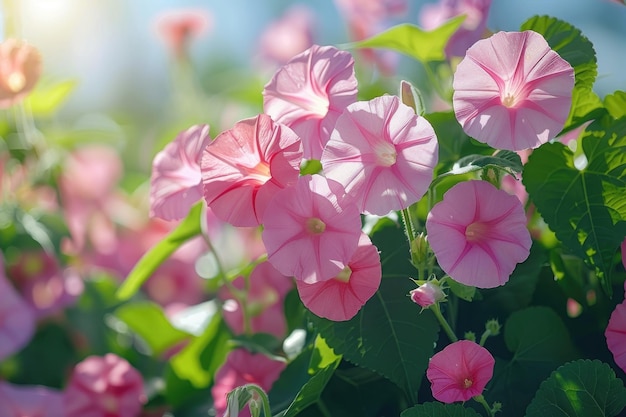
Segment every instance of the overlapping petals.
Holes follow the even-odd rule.
[[[321,162],[326,176],[342,184],[355,201],[361,212],[380,215],[384,215],[393,210],[403,209],[416,202],[425,194],[433,176],[433,170],[438,160],[438,146],[434,130],[430,124],[422,117],[417,116],[410,107],[400,102],[397,96],[382,96],[366,102],[358,102],[350,105],[339,118],[322,156]]]
[[[243,120],[235,124],[233,128],[222,133],[204,149],[201,161],[201,166],[204,198],[217,217],[235,226],[256,226],[260,224],[264,212],[269,202],[278,191],[295,182],[298,177],[302,154],[301,143],[297,135],[289,128],[279,123],[275,123],[268,115],[261,114],[253,118]]]
[[[175,139],[156,155],[153,161],[151,180],[150,207],[150,215],[166,220],[179,220],[187,215],[192,205],[202,198],[202,176],[200,168],[200,160],[204,149],[211,141],[208,125],[196,125],[178,134]]]
[[[0,416],[5,417],[66,417],[63,402],[63,396],[60,391],[42,386],[34,386],[14,385],[0,380]]]
[[[430,359],[426,375],[431,384],[432,393],[434,398],[445,403],[452,403],[458,401],[466,401],[477,395],[481,394],[486,385],[492,377],[495,363],[493,356],[483,347],[474,342],[467,340],[462,340],[449,345]]]
[[[350,53],[328,46],[313,45],[312,47],[294,57],[290,61],[277,71],[263,91],[264,101],[264,111],[276,121],[291,127],[300,137],[303,143],[303,157],[307,159],[319,159],[337,119],[346,106],[356,101],[357,95],[357,82],[354,71],[354,61]]]
[[[366,234],[362,233],[360,237],[358,246],[352,258],[346,267],[334,279],[308,284],[300,280],[296,281],[298,292],[303,303],[308,309],[317,315],[335,321],[346,321],[354,317],[363,306],[378,290],[381,280],[382,272],[379,253],[377,249]]]
[[[531,237],[526,226],[527,220],[522,206],[518,198],[503,191],[484,181],[466,181],[456,185],[446,192],[442,201],[433,207],[427,218],[426,225],[428,240],[441,268],[455,280],[464,284],[484,288],[491,288],[505,284],[516,265],[528,257],[531,244]]]
[[[498,149],[505,149],[514,151],[537,147],[553,138],[562,130],[571,106],[574,83],[574,71],[570,64],[553,51],[541,35],[532,31],[518,32],[499,32],[487,39],[479,41],[467,50],[466,56],[458,66],[454,76],[453,86],[454,90],[453,105],[457,119],[466,133],[479,141]]]
[[[352,203],[344,199],[344,191],[340,184],[318,175],[300,177],[295,185],[280,191],[267,207],[262,238],[267,249],[269,262],[284,275],[292,276],[309,284],[334,278],[340,273],[352,258],[357,246],[361,232],[361,221],[357,207]]]
[[[22,100],[34,87],[39,79],[42,71],[42,63],[41,56],[37,49],[25,42],[14,39],[8,39],[0,44],[0,108],[6,108]]]

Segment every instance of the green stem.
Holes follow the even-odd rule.
[[[458,340],[452,329],[446,320],[443,316],[440,309],[439,303],[436,303],[430,307],[431,311],[432,311],[451,342],[457,342]]]
[[[482,335],[479,344],[481,345],[479,346],[484,346],[485,343],[489,336],[491,336],[491,332],[489,330],[485,330],[485,331]]]
[[[271,417],[271,411],[267,394],[265,393],[261,387],[255,384],[250,384],[246,387],[253,391],[261,398],[263,405],[263,407],[264,417]]]
[[[472,398],[476,401],[482,405],[484,405],[483,406],[487,413],[488,417],[493,417],[493,415],[494,415],[492,410],[488,403],[486,401],[482,394],[474,397]]]

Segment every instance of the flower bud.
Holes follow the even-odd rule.
[[[489,332],[491,336],[495,336],[499,334],[501,329],[501,325],[499,323],[497,319],[491,319],[486,322],[485,329]]]
[[[410,292],[411,300],[423,308],[428,308],[432,305],[444,299],[445,295],[440,286],[436,283],[432,281],[428,281]]]

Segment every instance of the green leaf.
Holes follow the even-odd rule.
[[[76,87],[78,83],[74,80],[66,80],[57,83],[45,82],[40,82],[32,92],[26,99],[27,102],[34,116],[43,117],[47,117],[51,115],[64,103],[71,93]]]
[[[179,225],[162,240],[149,250],[138,262],[120,287],[117,293],[117,297],[121,300],[126,300],[133,296],[143,284],[165,260],[181,246],[185,242],[201,233],[200,217],[203,203],[199,202],[194,205],[185,219],[182,220]]]
[[[606,96],[604,100],[604,105],[607,110],[612,117],[616,119],[626,116],[626,92],[617,90],[613,93]]]
[[[476,293],[476,287],[465,285],[456,281],[450,278],[445,281],[448,285],[451,291],[458,297],[466,301],[472,301]]]
[[[613,263],[613,258],[626,233],[626,201],[623,196],[626,185],[626,117],[614,121],[607,117],[593,123],[587,127],[581,141],[587,165],[580,170],[576,167],[573,152],[560,143],[548,143],[535,150],[530,156],[523,173],[523,183],[541,215],[560,241],[575,254],[583,259],[594,268],[607,294],[611,295],[610,275]]]
[[[190,338],[190,334],[175,328],[166,317],[161,307],[152,302],[146,301],[125,304],[116,309],[114,313],[118,318],[126,323],[132,331],[141,337],[148,345],[155,356],[160,356],[168,349]]]
[[[446,58],[445,51],[445,47],[451,37],[461,25],[466,16],[459,16],[450,20],[439,27],[431,31],[426,31],[415,25],[409,24],[400,24],[372,37],[350,45],[359,48],[382,48],[391,49],[407,55],[423,63],[431,61],[440,61]]]
[[[492,168],[501,170],[514,176],[522,171],[523,168],[520,156],[515,152],[505,150],[503,151],[499,151],[492,156],[480,155],[469,155],[462,158],[457,162],[449,172],[439,175],[439,178],[448,175],[459,175],[482,170],[486,168]]]
[[[474,417],[478,417],[481,415],[472,409],[467,408],[459,404],[445,404],[432,402],[417,405],[406,410],[401,413],[401,417]]]
[[[354,364],[376,372],[390,380],[402,389],[413,403],[417,403],[417,394],[438,334],[439,327],[430,310],[419,314],[420,309],[408,297],[408,292],[416,286],[408,277],[416,272],[409,262],[409,248],[401,228],[391,221],[383,221],[376,225],[371,239],[381,252],[382,273],[383,277],[379,290],[365,305],[353,319],[345,322],[334,322],[316,317],[312,319],[319,332],[333,350]]]
[[[617,417],[626,405],[626,390],[621,380],[616,377],[614,372],[608,365],[597,360],[579,360],[562,366],[552,373],[549,378],[542,383],[534,398],[527,409],[526,417]]]

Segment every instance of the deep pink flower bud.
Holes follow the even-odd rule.
[[[428,308],[435,303],[444,299],[445,295],[439,285],[429,281],[415,289],[410,292],[410,296],[412,301],[419,305],[423,308]]]

